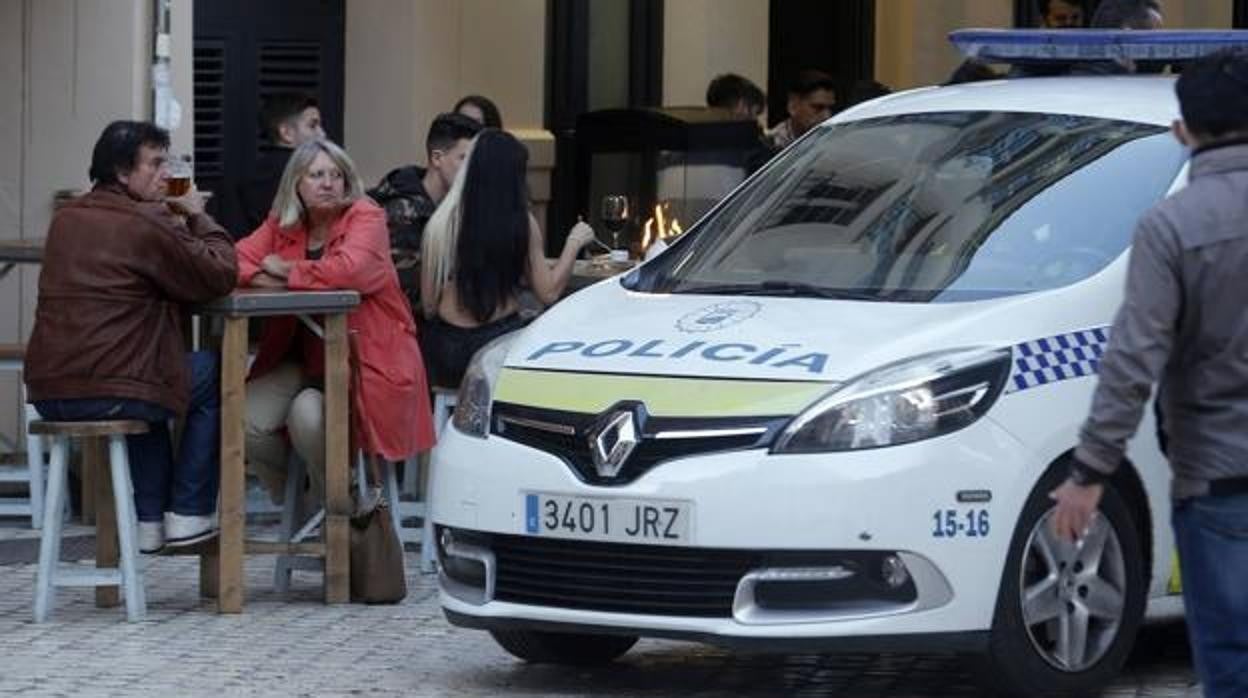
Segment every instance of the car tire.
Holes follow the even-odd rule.
[[[638,641],[637,636],[611,635],[600,635],[523,630],[495,630],[490,632],[496,642],[509,653],[518,658],[531,663],[546,663],[585,666],[609,663],[628,652]]]
[[[1028,499],[1012,539],[1001,581],[987,653],[975,658],[979,676],[996,695],[1032,698],[1094,694],[1117,676],[1132,647],[1144,613],[1147,581],[1138,530],[1121,495],[1111,486],[1106,485],[1098,514],[1079,548],[1055,540],[1049,530],[1049,517],[1054,506],[1048,494],[1065,479],[1065,471],[1057,468],[1042,479]],[[1024,592],[1030,600],[1024,612]],[[1082,645],[1078,639],[1083,618]]]

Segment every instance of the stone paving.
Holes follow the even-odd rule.
[[[319,576],[298,572],[291,593],[282,596],[272,590],[272,558],[258,557],[247,560],[247,602],[243,615],[219,616],[197,593],[197,561],[189,558],[146,558],[148,620],[127,624],[122,609],[95,609],[90,589],[61,588],[51,621],[41,626],[31,623],[31,592],[35,569],[33,564],[0,565],[0,696],[342,696],[584,696],[701,698],[715,696],[842,696],[850,698],[943,698],[981,695],[955,658],[882,655],[740,655],[698,645],[645,640],[615,665],[589,670],[525,665],[507,656],[483,633],[450,627],[441,615],[432,576],[410,575],[408,600],[398,606],[321,605]],[[1127,669],[1106,696],[1198,697],[1181,625],[1152,629],[1144,636]],[[416,570],[416,555],[408,554],[409,570]]]

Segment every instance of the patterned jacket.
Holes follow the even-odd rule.
[[[420,255],[424,228],[437,206],[422,185],[426,170],[416,166],[396,168],[388,173],[375,188],[368,190],[367,194],[384,209],[389,233],[392,260],[399,277],[400,286],[411,304],[414,313],[420,309]]]

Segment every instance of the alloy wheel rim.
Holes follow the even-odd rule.
[[[1052,508],[1036,522],[1028,537],[1020,573],[1020,601],[1024,627],[1035,650],[1049,664],[1060,671],[1074,673],[1088,669],[1105,656],[1119,634],[1125,604],[1126,570],[1124,555],[1116,532],[1104,514],[1096,515],[1086,534],[1076,543],[1060,540],[1053,534],[1050,521],[1053,512]]]

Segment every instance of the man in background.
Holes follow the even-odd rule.
[[[1093,17],[1091,25],[1093,28],[1110,29],[1152,30],[1162,28],[1164,19],[1160,0],[1102,0]]]
[[[238,194],[242,220],[232,232],[236,239],[247,236],[258,227],[268,215],[286,165],[295,148],[307,141],[326,137],[316,97],[302,93],[279,93],[269,97],[261,108],[261,119],[267,141],[261,145],[257,158],[248,176],[239,187]]]
[[[1153,30],[1162,28],[1163,18],[1160,0],[1103,0],[1092,19],[1091,27],[1097,29],[1132,30]],[[1073,66],[1070,72],[1075,75],[1106,75],[1129,74],[1140,72],[1160,72],[1165,69],[1166,61],[1136,61],[1124,58],[1084,63]]]
[[[727,73],[715,77],[708,85],[706,93],[707,106],[727,110],[740,119],[750,119],[757,120],[764,112],[766,99],[765,92],[751,81],[737,74]]]
[[[1079,0],[1039,0],[1036,4],[1042,29],[1075,29],[1084,27],[1084,10],[1082,4]]]
[[[386,212],[393,261],[402,287],[415,313],[419,309],[420,271],[419,264],[424,228],[437,206],[447,194],[456,175],[467,155],[471,141],[483,127],[478,121],[459,113],[444,113],[436,117],[429,128],[426,140],[427,168],[412,165],[398,168],[388,173],[376,187],[367,192]]]
[[[836,103],[836,86],[834,78],[826,73],[816,70],[803,70],[788,89],[787,111],[789,117],[765,134],[766,140],[771,147],[777,150],[784,148],[815,126],[829,118]]]

